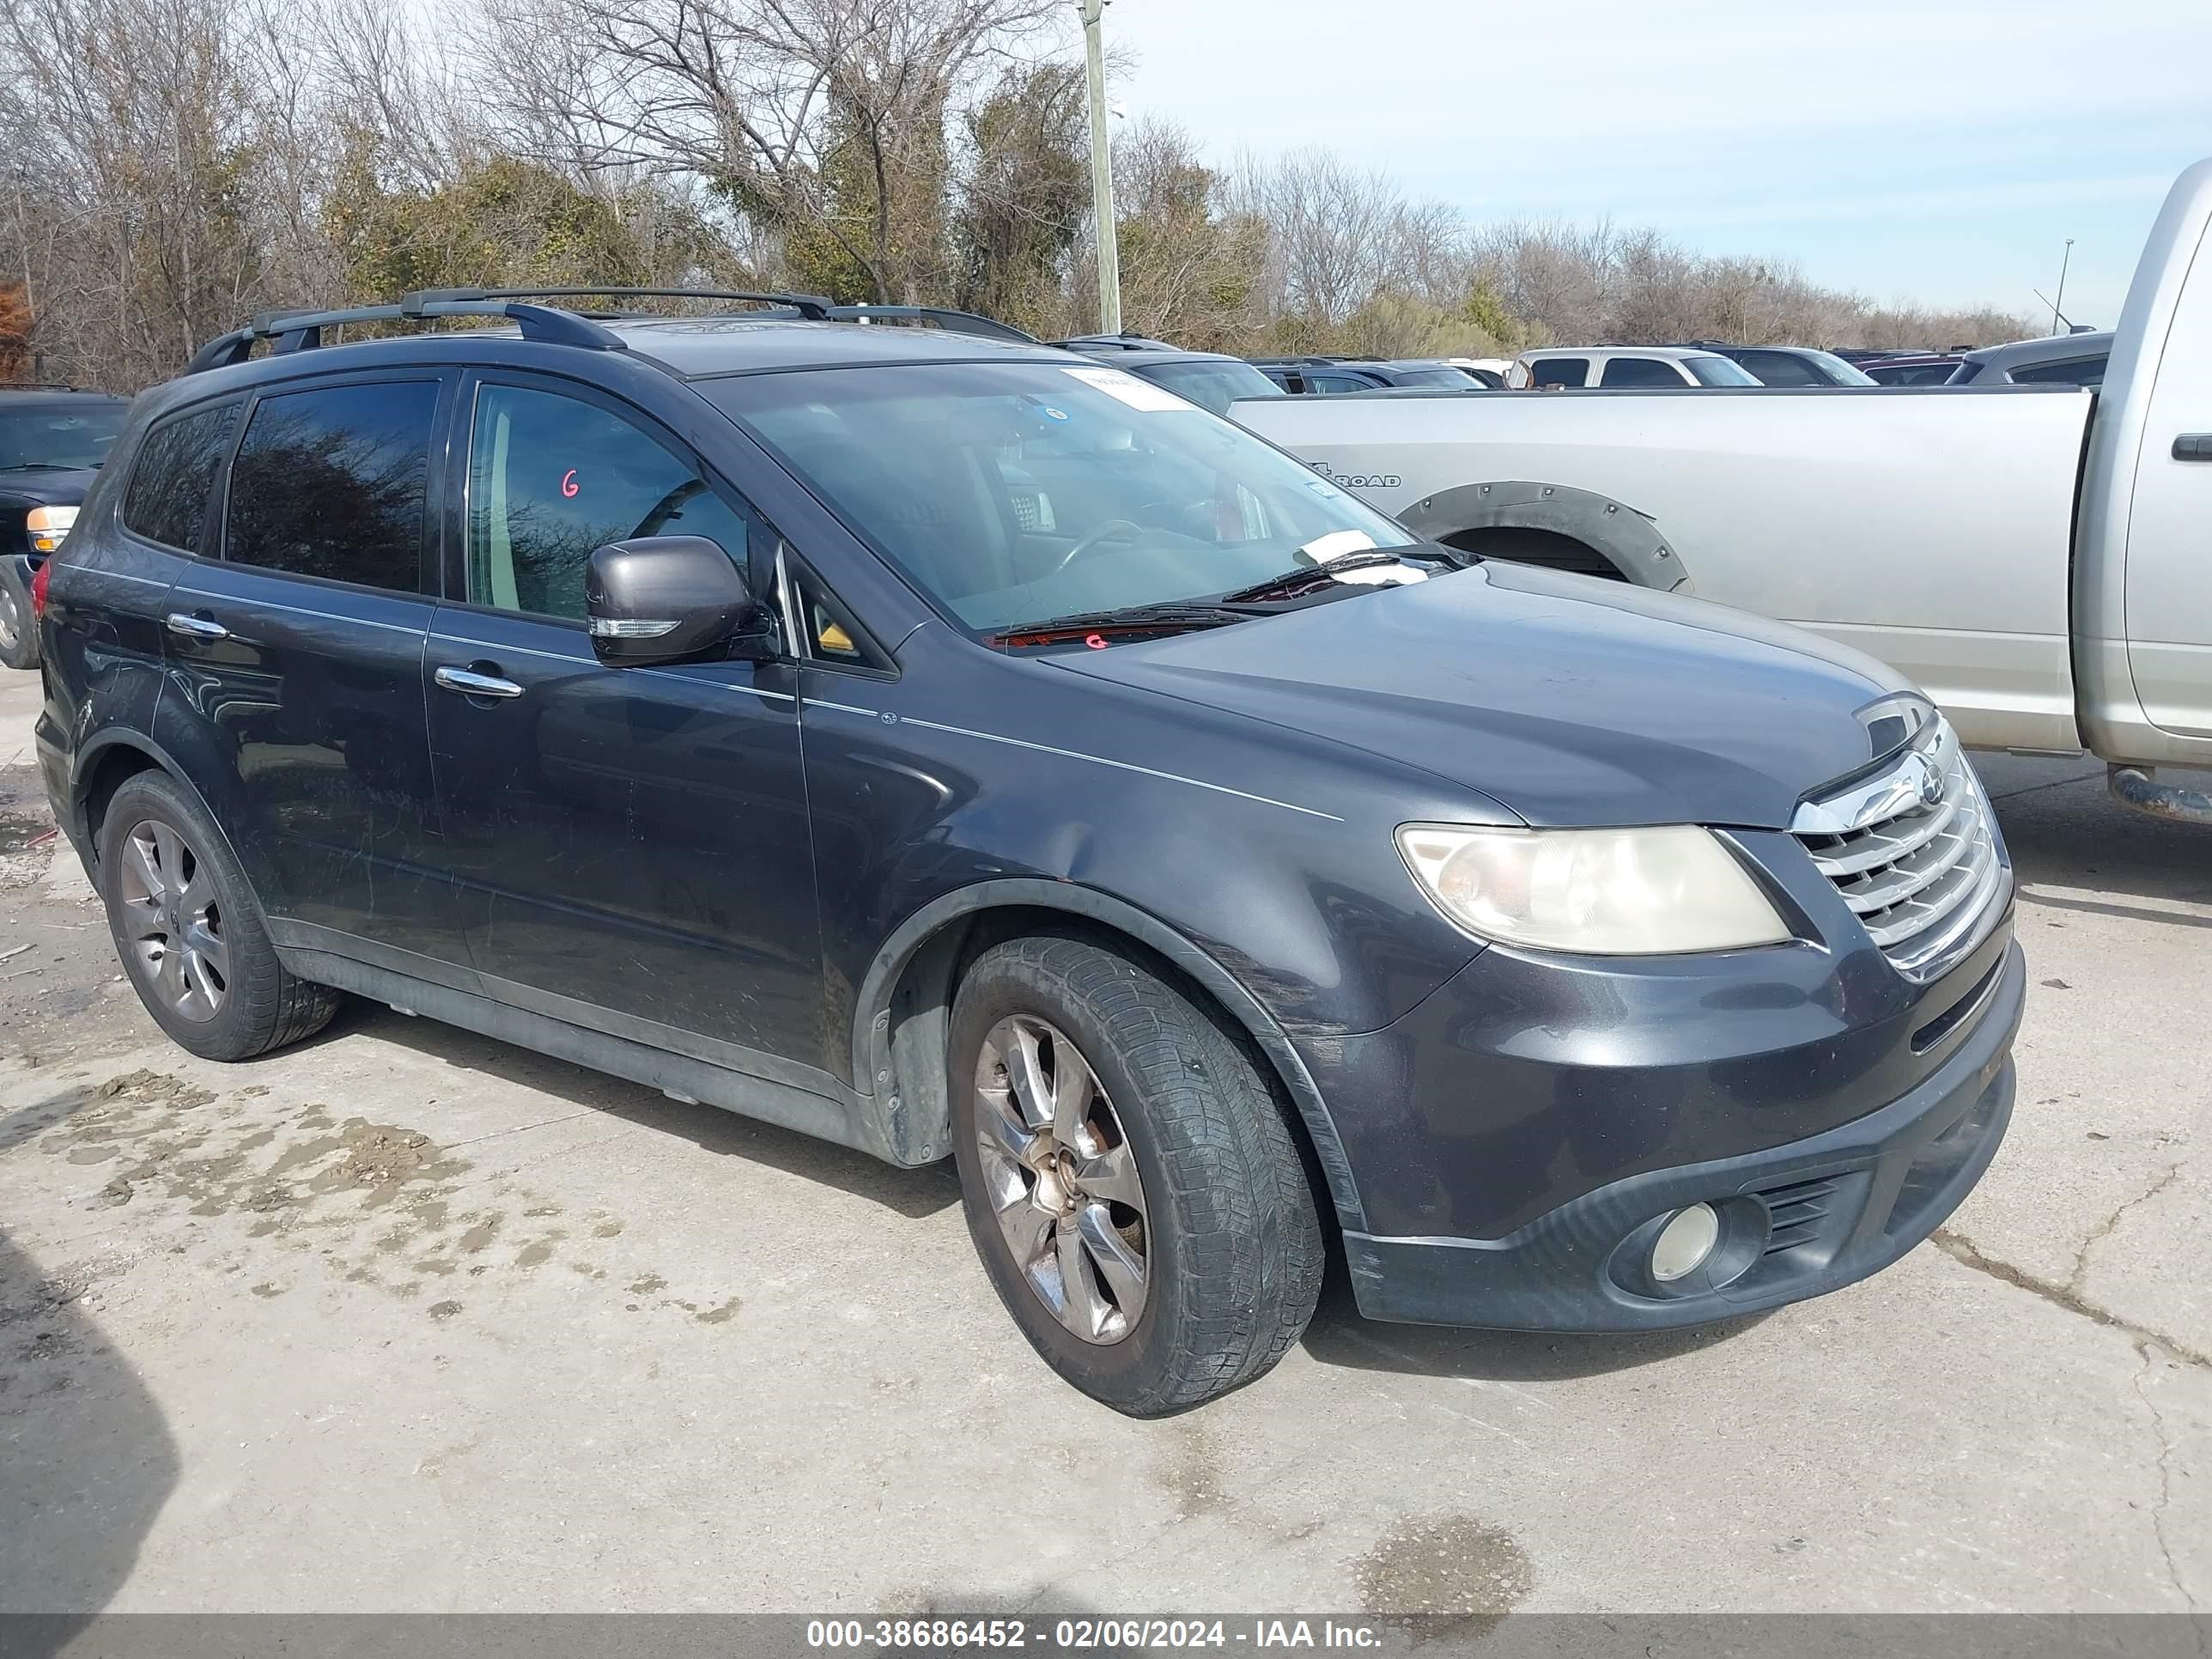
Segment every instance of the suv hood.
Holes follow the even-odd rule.
[[[1488,795],[1535,826],[1590,827],[1687,822],[1751,828],[1784,829],[1802,797],[1875,758],[1874,741],[1857,712],[1908,684],[1877,661],[1806,633],[1741,612],[1626,585],[1493,562],[1410,586],[1376,589],[1261,621],[1054,658],[1066,669],[1321,736],[1395,760]]]

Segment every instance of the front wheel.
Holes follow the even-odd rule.
[[[1072,933],[1020,938],[988,949],[964,975],[954,1005],[949,1054],[955,1149],[971,1235],[1000,1297],[1040,1356],[1078,1389],[1131,1416],[1158,1417],[1188,1409],[1265,1374],[1303,1333],[1317,1300],[1326,1256],[1312,1187],[1282,1107],[1247,1041],[1146,965]]]
[[[35,668],[39,662],[39,641],[26,595],[10,574],[0,569],[0,665],[21,670]]]

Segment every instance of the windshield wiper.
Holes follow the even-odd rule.
[[[1246,588],[1224,595],[1219,603],[1229,605],[1258,603],[1296,598],[1334,582],[1335,573],[1407,562],[1403,550],[1391,551],[1376,550],[1349,555],[1323,562],[1299,566]]]
[[[988,636],[992,644],[1042,645],[1096,635],[1140,633],[1162,634],[1220,626],[1254,620],[1250,613],[1232,610],[1218,602],[1165,602],[1074,614],[1005,628]]]
[[[70,471],[93,470],[89,467],[81,467],[76,465],[39,461],[13,464],[0,468],[0,471]]]

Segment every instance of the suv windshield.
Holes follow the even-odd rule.
[[[100,466],[123,425],[127,404],[89,403],[76,404],[57,403],[0,410],[0,471],[40,467],[82,469]]]
[[[1406,531],[1281,452],[1158,386],[1109,367],[1008,362],[806,370],[697,382],[698,389],[766,444],[860,536],[967,628],[983,634],[1064,616],[1199,599],[1257,585],[1316,557],[1307,550],[1328,537],[1327,557],[1362,547],[1413,546]]]
[[[1713,355],[1690,356],[1680,361],[1699,384],[1708,386],[1757,386],[1764,384],[1742,367],[1729,359]]]
[[[1134,368],[1135,373],[1217,414],[1224,413],[1232,403],[1243,398],[1279,397],[1282,389],[1250,364],[1237,360],[1200,360],[1149,363]]]

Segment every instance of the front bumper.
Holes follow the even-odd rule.
[[[2008,939],[1957,1048],[1904,1095],[1823,1132],[1753,1152],[1644,1170],[1579,1194],[1496,1239],[1378,1236],[1346,1230],[1345,1245],[1360,1311],[1376,1320],[1547,1331],[1635,1331],[1698,1324],[1798,1301],[1861,1280],[1896,1261],[1942,1224],[1987,1168],[2008,1123],[2015,1086],[2009,1050],[2024,1006],[2025,959]],[[1722,1212],[1723,1238],[1707,1267],[1672,1285],[1657,1285],[1644,1270],[1654,1237],[1673,1212],[1701,1201]]]

